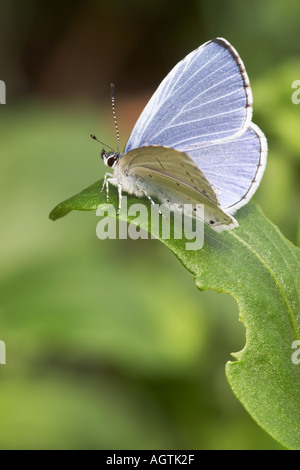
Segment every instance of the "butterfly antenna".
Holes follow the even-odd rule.
[[[119,133],[116,116],[115,107],[114,90],[114,84],[111,83],[111,95],[112,109],[114,121],[117,137],[117,153],[119,153],[120,138]]]
[[[99,143],[107,147],[113,151],[115,153],[116,153],[114,149],[105,143],[97,139],[97,137],[93,134],[91,134],[90,137],[95,140]]]

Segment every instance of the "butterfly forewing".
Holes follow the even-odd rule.
[[[162,145],[184,151],[188,145],[217,140],[236,135],[243,132],[251,122],[252,112],[252,96],[248,78],[242,62],[234,48],[225,39],[216,39],[205,44],[191,53],[178,63],[162,82],[146,106],[136,124],[125,148],[125,153],[135,148],[147,145]]]

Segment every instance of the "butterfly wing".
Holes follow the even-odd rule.
[[[146,106],[136,124],[125,148],[125,153],[135,148],[150,145],[161,145],[183,151],[191,145],[209,141],[213,141],[241,134],[249,126],[252,116],[252,95],[248,77],[243,64],[234,48],[224,39],[219,38],[206,43],[188,55],[176,65],[162,82]]]
[[[192,148],[188,149],[188,153],[193,159],[216,190],[217,196],[221,206],[227,213],[234,214],[237,210],[248,202],[256,190],[261,180],[266,166],[267,156],[267,142],[263,133],[253,122],[246,131],[239,138],[204,144],[196,148]]]
[[[191,157],[184,153],[168,148],[160,146],[148,146],[131,150],[119,164],[119,170],[131,180],[134,180],[138,188],[144,190],[152,197],[157,197],[161,203],[165,203],[173,208],[187,204],[191,204],[193,208],[193,215],[197,218],[196,204],[204,204],[204,221],[218,231],[234,228],[238,225],[234,218],[224,212],[219,205],[218,199],[211,185]]]
[[[161,145],[178,151],[194,160],[200,172],[197,184],[203,184],[204,178],[217,199],[205,196],[205,205],[221,211],[228,219],[223,218],[220,224],[220,229],[229,228],[237,222],[230,215],[247,203],[257,189],[266,165],[267,143],[264,135],[257,126],[251,123],[252,115],[252,95],[249,80],[242,62],[234,48],[224,39],[218,38],[203,45],[191,53],[178,63],[162,82],[146,106],[135,126],[125,148],[125,153],[120,162],[127,160],[129,154],[135,149]],[[168,159],[175,158],[174,167],[168,166],[167,176],[162,170],[155,167],[156,163],[152,157],[150,167],[144,168],[145,150],[140,167],[136,161],[136,172],[142,172],[144,178],[150,178],[145,169],[156,171],[156,182],[160,181],[178,197],[174,183],[177,177],[182,178],[178,174],[180,164],[174,153],[170,152]],[[165,164],[165,157],[161,153],[158,157],[161,164]],[[195,190],[184,186],[184,194]],[[141,158],[139,152],[135,158]],[[198,196],[193,193],[196,202]],[[188,181],[187,186],[192,186]]]

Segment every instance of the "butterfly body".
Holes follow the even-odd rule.
[[[142,113],[135,126],[125,148],[124,154],[102,154],[103,162],[113,170],[113,175],[107,174],[104,183],[108,191],[109,182],[119,188],[119,211],[121,207],[122,191],[141,197],[146,196],[154,203],[154,198],[175,210],[180,210],[186,204],[192,204],[193,216],[198,217],[196,204],[204,204],[204,221],[217,231],[228,230],[238,226],[237,221],[231,216],[250,199],[259,185],[266,164],[267,146],[266,139],[258,127],[251,123],[252,113],[252,95],[249,80],[242,62],[234,48],[226,40],[218,38],[201,46],[178,63],[162,82]]]

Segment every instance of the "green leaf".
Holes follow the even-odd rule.
[[[239,305],[240,319],[246,329],[246,344],[243,350],[233,354],[234,360],[226,363],[226,375],[233,392],[256,422],[275,439],[287,448],[300,450],[300,366],[292,362],[293,342],[300,339],[300,320],[299,279],[300,251],[284,238],[278,229],[268,220],[253,202],[238,211],[237,218],[240,226],[233,231],[218,233],[206,226],[204,247],[197,251],[186,251],[185,246],[186,240],[171,239],[162,241],[194,276],[197,287],[201,290],[210,289],[220,293],[225,292],[233,296]],[[100,192],[103,181],[100,181],[73,197],[58,205],[50,214],[52,221],[62,217],[72,210],[94,210],[100,205],[107,208],[105,192]],[[117,208],[118,200],[117,189],[110,187],[110,202]],[[150,220],[142,220],[141,227],[150,232]],[[128,195],[128,206],[142,200]],[[120,218],[134,223],[134,217],[128,217],[121,213]],[[142,199],[146,206],[150,207],[148,200]],[[216,343],[221,339],[216,337]]]

